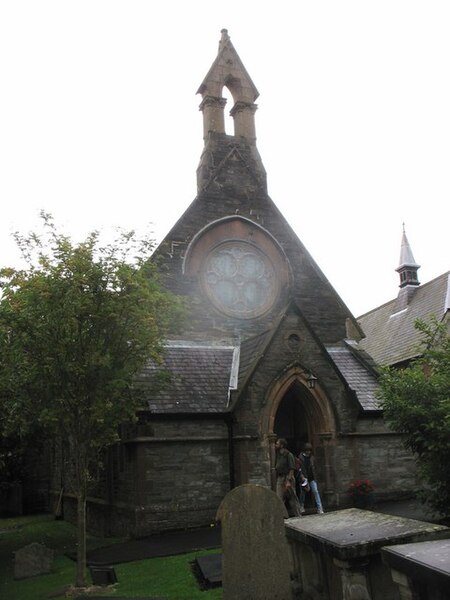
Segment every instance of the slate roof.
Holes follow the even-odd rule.
[[[244,340],[241,344],[240,350],[239,373],[238,389],[240,393],[253,372],[259,361],[263,356],[275,332],[276,327],[272,330],[268,330],[256,336]]]
[[[367,411],[380,410],[381,406],[375,394],[378,385],[376,375],[371,366],[367,364],[364,355],[360,350],[357,343],[349,340],[340,345],[325,348],[338,369],[345,379],[352,390],[356,392],[357,398],[363,410]]]
[[[226,411],[229,403],[230,390],[235,388],[237,383],[237,366],[239,359],[239,348],[235,346],[228,346],[210,345],[192,342],[172,342],[167,342],[163,361],[160,366],[153,362],[148,363],[141,374],[136,380],[136,384],[142,389],[149,409],[155,414],[182,413],[220,413]],[[170,373],[168,380],[162,387],[154,387],[161,371]]]
[[[135,382],[141,386],[148,407],[153,414],[214,414],[223,413],[231,409],[230,396],[232,390],[243,391],[259,362],[266,352],[282,320],[280,317],[278,325],[256,336],[246,339],[240,344],[220,345],[196,342],[176,341],[167,342],[163,362],[159,365],[150,361]],[[371,359],[357,343],[351,340],[345,340],[340,344],[325,348],[330,359],[355,393],[363,411],[379,410],[380,406],[375,395],[377,384],[375,365]],[[161,387],[155,385],[161,372],[170,374],[166,383]]]
[[[450,272],[447,272],[427,283],[417,287],[403,310],[397,310],[398,305],[397,298],[359,317],[358,321],[364,332],[366,337],[359,342],[360,346],[371,355],[378,364],[387,365],[392,365],[406,361],[420,354],[421,333],[415,329],[414,324],[416,319],[428,321],[433,314],[440,320],[444,318],[450,307]]]

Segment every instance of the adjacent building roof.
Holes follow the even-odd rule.
[[[433,315],[439,320],[444,320],[450,308],[450,273],[449,271],[427,283],[417,287],[400,289],[399,296],[395,299],[359,317],[358,321],[366,336],[359,344],[365,351],[369,353],[378,364],[385,365],[395,365],[412,359],[421,354],[420,345],[423,335],[415,328],[414,323],[418,319],[428,322]]]
[[[225,411],[228,407],[230,391],[237,386],[237,368],[239,361],[239,348],[235,346],[208,345],[194,342],[173,341],[167,343],[162,364],[149,363],[137,379],[135,383],[143,389],[144,397],[151,412],[164,414],[171,413],[219,413]]]

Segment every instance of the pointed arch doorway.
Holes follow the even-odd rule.
[[[324,493],[332,494],[334,477],[332,468],[330,447],[334,444],[336,428],[334,415],[331,404],[320,385],[316,384],[315,389],[309,389],[307,381],[307,372],[300,367],[294,367],[282,379],[274,383],[268,397],[267,408],[263,416],[262,426],[265,430],[265,436],[268,443],[271,472],[270,477],[272,489],[275,489],[275,443],[278,436],[287,439],[289,450],[295,455],[299,453],[306,441],[313,444],[314,451],[321,482]]]
[[[311,408],[312,403],[308,390],[297,381],[294,381],[282,398],[278,406],[274,421],[274,434],[287,440],[289,449],[294,455],[298,455],[303,447],[304,443],[311,439],[311,430],[315,429],[312,422],[314,419]]]

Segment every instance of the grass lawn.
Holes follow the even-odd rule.
[[[6,600],[45,600],[51,596],[55,600],[65,598],[64,589],[74,581],[75,573],[75,563],[64,555],[69,551],[75,551],[75,528],[64,521],[57,521],[51,515],[35,515],[12,519],[0,519],[0,598]],[[222,596],[222,588],[201,591],[191,570],[190,563],[197,557],[217,551],[199,551],[176,556],[156,558],[114,565],[118,583],[104,590],[95,589],[95,596],[105,595],[117,597],[158,596],[171,600],[219,600]],[[13,551],[33,542],[39,542],[55,550],[56,556],[52,573],[22,580],[13,580]],[[109,545],[117,540],[88,537],[88,549],[104,545]]]

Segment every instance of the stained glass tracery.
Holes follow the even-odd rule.
[[[273,302],[277,289],[277,282],[272,262],[257,248],[244,242],[230,242],[221,245],[211,252],[206,261],[203,273],[204,281],[208,293],[218,307],[235,316],[248,317],[258,316],[267,310]]]

